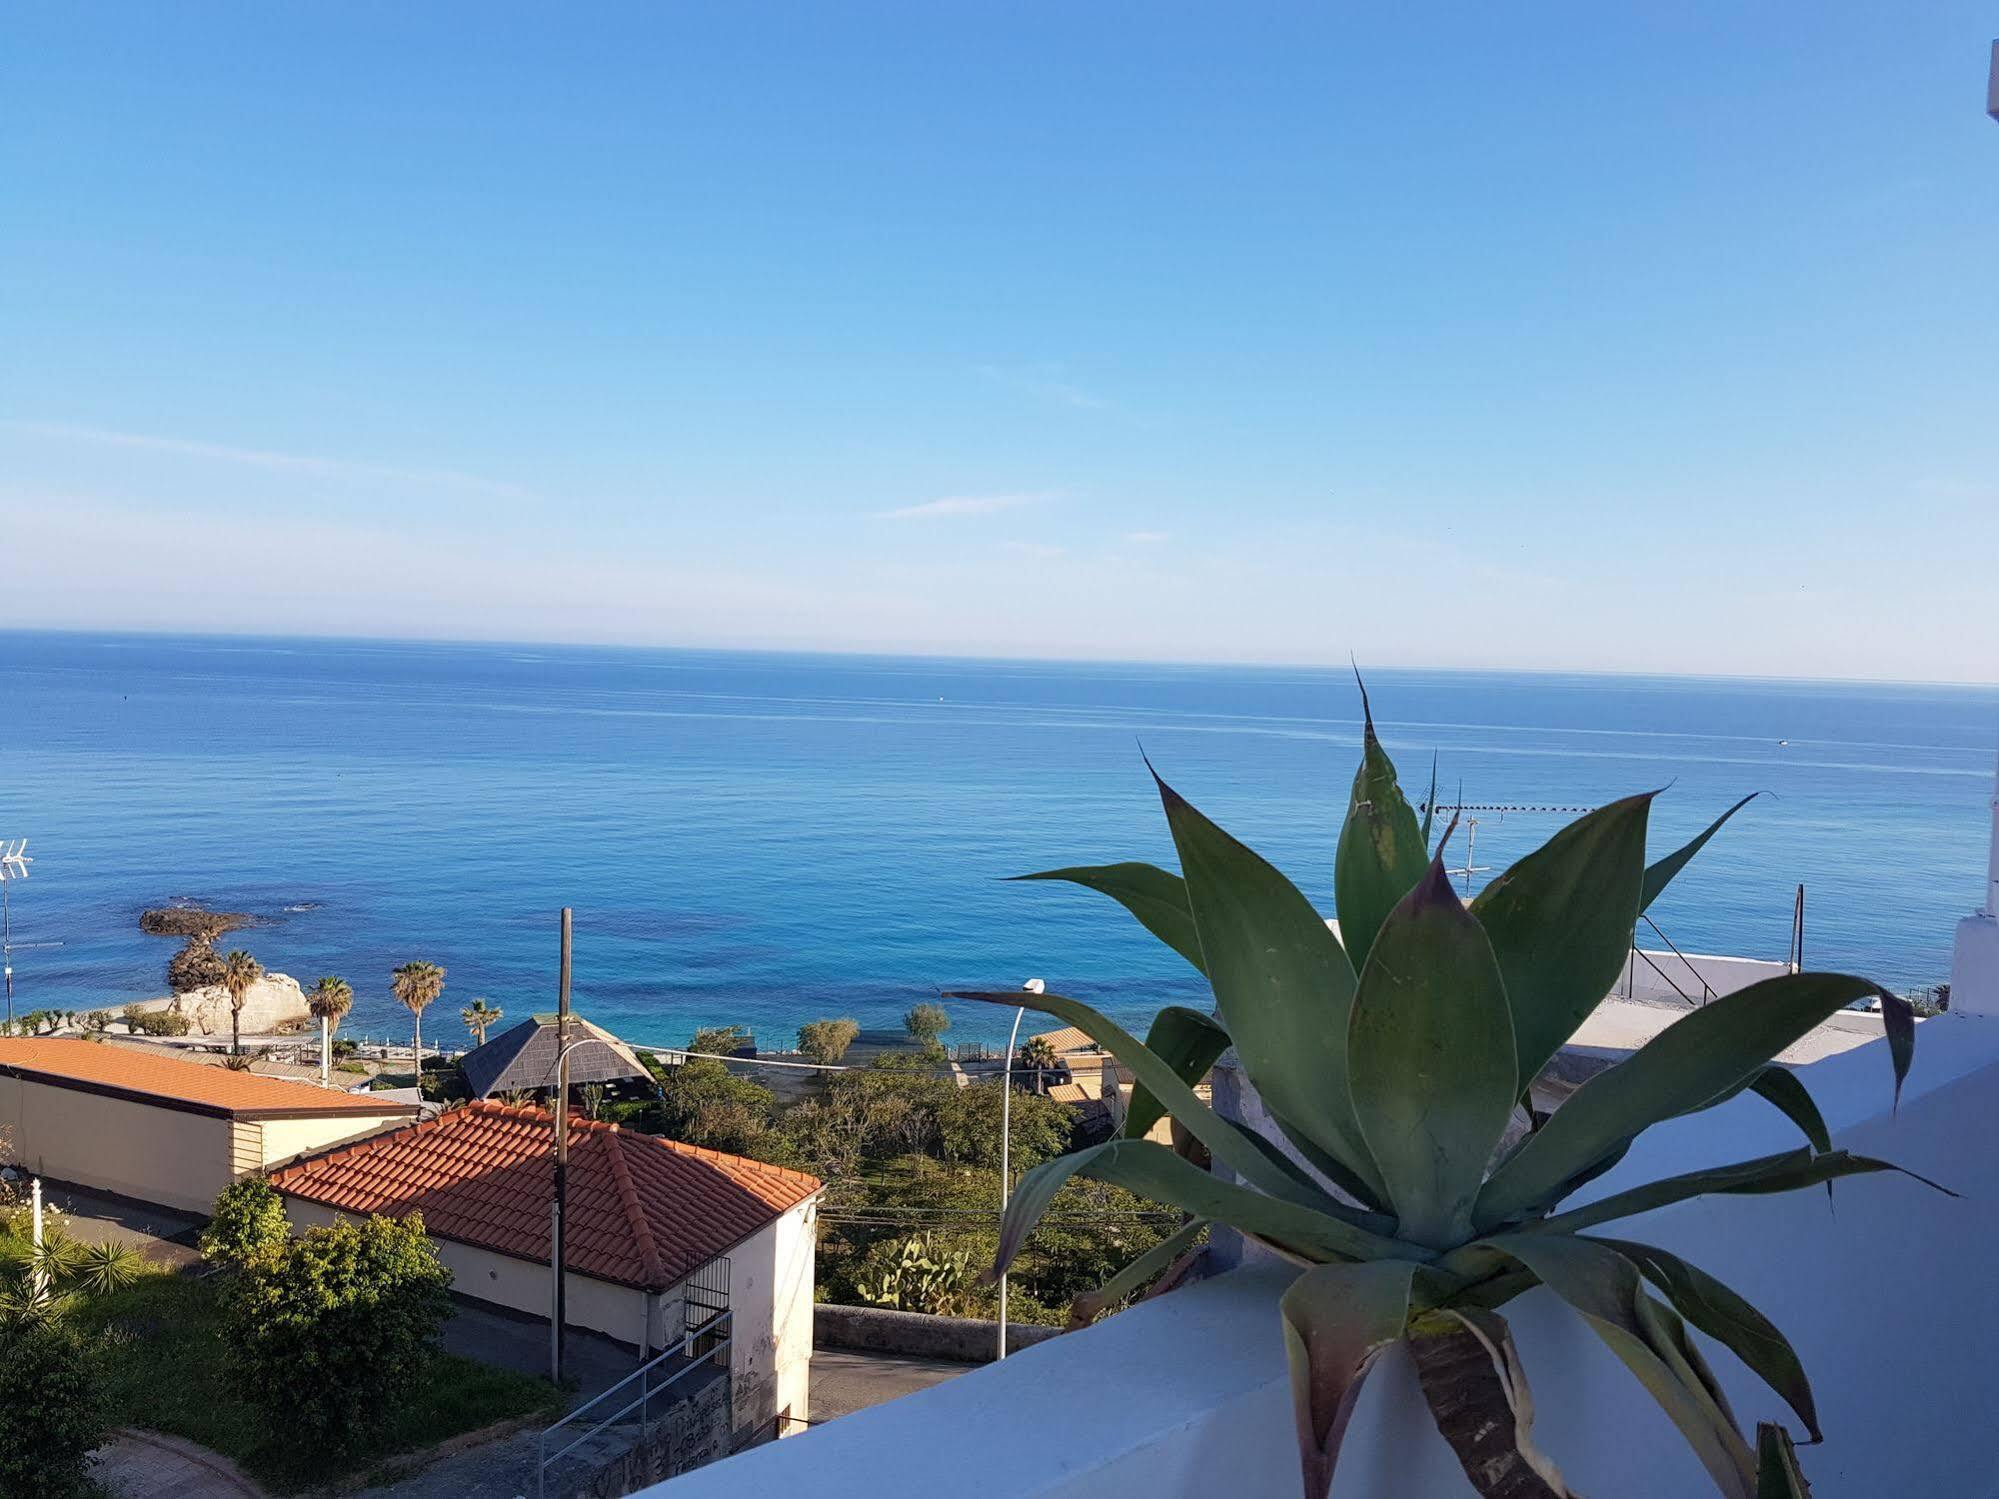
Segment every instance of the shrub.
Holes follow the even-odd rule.
[[[63,1496],[89,1494],[90,1454],[105,1438],[109,1420],[93,1346],[63,1318],[33,1315],[0,1321],[0,1494]]]
[[[154,1036],[186,1036],[191,1026],[186,1016],[165,1010],[146,1010],[132,1004],[122,1013],[128,1027],[133,1033]]]
[[[927,1047],[938,1042],[944,1032],[951,1027],[950,1015],[939,1005],[925,1001],[914,1006],[904,1016],[905,1030],[912,1039]]]
[[[815,1020],[800,1027],[798,1034],[799,1050],[814,1062],[829,1065],[838,1064],[860,1032],[858,1024],[853,1018]]]
[[[305,1439],[343,1450],[362,1442],[399,1401],[418,1386],[436,1353],[442,1322],[448,1314],[451,1277],[425,1236],[420,1214],[398,1220],[379,1217],[310,1230],[278,1251],[249,1261],[225,1298],[225,1318],[232,1376],[242,1396]]]
[[[261,1259],[283,1248],[290,1235],[281,1198],[264,1178],[248,1176],[225,1189],[215,1201],[212,1219],[200,1235],[200,1248],[206,1258],[231,1268],[240,1268],[254,1259]]]
[[[95,1031],[102,1031],[108,1028],[111,1022],[111,1017],[108,1011],[100,1009],[91,1011],[86,1017],[89,1028]]]
[[[225,967],[223,958],[215,952],[209,939],[197,935],[189,939],[169,960],[165,971],[170,992],[178,994],[223,983]]]

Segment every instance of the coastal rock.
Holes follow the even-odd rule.
[[[310,1013],[300,984],[290,976],[268,971],[248,989],[239,1027],[244,1034],[264,1034],[279,1030],[286,1025],[309,1019]],[[174,1011],[187,1017],[191,1034],[229,1036],[231,1029],[230,995],[222,985],[212,985],[140,1003],[141,1009]]]

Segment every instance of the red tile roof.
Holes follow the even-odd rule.
[[[665,1289],[818,1193],[822,1184],[814,1176],[605,1124],[571,1119],[566,1262],[577,1273],[648,1290]],[[271,1183],[280,1193],[354,1214],[422,1212],[428,1233],[540,1264],[549,1262],[553,1121],[548,1111],[475,1101],[432,1120],[311,1157],[271,1174]]]
[[[42,1037],[36,1038],[0,1038],[0,1074],[55,1086],[154,1103],[189,1112],[248,1119],[368,1114],[386,1118],[408,1117],[417,1112],[410,1106],[299,1082],[232,1071],[224,1067],[188,1061],[163,1052],[71,1038]]]

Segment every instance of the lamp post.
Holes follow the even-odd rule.
[[[1024,1007],[1016,1007],[1004,1063],[1002,1115],[1002,1165],[1000,1191],[1000,1208],[1003,1221],[1010,1196],[1010,1123],[1013,1065],[1018,1033],[1025,1011]],[[1007,1354],[1007,1276],[1003,1270],[998,1279],[998,1326],[996,1359],[1003,1360]],[[1045,992],[1045,981],[1032,977],[1022,986],[1025,991],[1039,995]]]

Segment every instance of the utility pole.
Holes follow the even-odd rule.
[[[564,907],[560,916],[560,969],[557,1020],[556,1096],[553,1109],[554,1151],[551,1252],[552,1296],[551,1329],[551,1380],[560,1386],[563,1375],[566,1307],[565,1298],[565,1220],[568,1149],[568,1030],[571,994],[572,909]]]
[[[1010,1197],[1010,1123],[1013,1063],[1019,1028],[1025,1012],[1024,1008],[1016,1007],[1004,1064],[1002,1116],[1002,1162],[1000,1204],[1002,1223]],[[998,1325],[996,1359],[1003,1360],[1007,1354],[1007,1277],[1003,1271],[998,1280]],[[1038,978],[1026,981],[1022,988],[1031,994],[1045,993],[1045,982]]]

